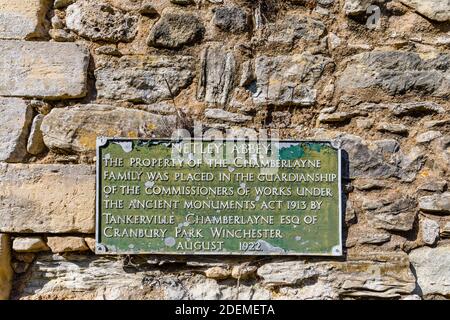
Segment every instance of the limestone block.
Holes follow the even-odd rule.
[[[435,248],[423,247],[412,251],[409,256],[416,273],[418,285],[424,296],[436,294],[450,297],[450,245],[444,245]]]
[[[162,100],[170,100],[177,96],[182,90],[191,84],[194,77],[193,65],[193,61],[192,57],[184,56],[167,56],[159,55],[157,56],[124,56],[120,58],[114,57],[98,61],[98,67],[95,71],[97,89],[99,98],[103,98],[117,100],[124,100],[138,102],[153,103]]]
[[[60,253],[78,251],[85,251],[89,250],[87,245],[83,238],[79,237],[59,237],[51,236],[47,238],[47,244],[53,253]]]
[[[97,105],[91,104],[71,107],[54,109],[45,117],[41,127],[45,144],[51,149],[69,150],[73,151],[82,152],[91,151],[95,150],[97,136],[116,137],[150,137],[154,134],[158,136],[170,136],[172,132],[176,127],[176,116],[172,115],[165,116],[139,110],[116,107],[108,105]]]
[[[17,97],[33,97],[51,99],[80,98],[86,95],[87,71],[89,60],[89,54],[87,49],[80,45],[73,43],[45,42],[17,41],[0,41],[0,92],[0,96]]]
[[[23,100],[15,98],[0,98],[0,161],[13,162],[19,162],[25,159],[27,155],[27,139],[30,128],[32,122],[33,112],[32,108]]]
[[[87,233],[93,233],[95,228],[95,177],[93,167],[86,165],[50,165],[0,164],[0,232],[19,233],[68,233],[72,232]]]
[[[15,252],[35,252],[45,251],[49,250],[44,240],[40,237],[16,237],[13,241],[13,245],[12,247]]]
[[[0,39],[29,39],[41,37],[45,34],[45,28],[44,24],[47,11],[49,7],[50,0],[0,0]]]

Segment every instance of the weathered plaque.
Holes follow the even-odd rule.
[[[115,139],[99,138],[97,142],[97,243],[96,250],[98,254],[151,254],[276,255],[323,255],[338,256],[342,254],[341,230],[341,151],[328,142],[307,141],[183,140],[159,140]]]

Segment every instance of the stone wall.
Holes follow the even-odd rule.
[[[450,2],[425,0],[128,0],[0,0],[0,299],[247,299],[357,299],[361,298],[424,299],[450,298],[450,102]],[[349,156],[349,171],[344,178],[347,197],[344,229],[345,255],[339,259],[308,258],[128,256],[102,257],[94,255],[95,136],[147,137],[169,136],[175,127],[192,128],[194,122],[205,130],[228,130],[238,135],[261,129],[278,130],[282,138],[337,140]],[[380,7],[380,20],[365,11],[371,4]]]

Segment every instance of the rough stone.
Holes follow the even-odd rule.
[[[246,280],[255,277],[258,268],[256,266],[252,266],[244,264],[245,265],[241,265],[233,266],[231,273],[231,276],[236,279],[241,280]]]
[[[201,54],[201,70],[197,93],[197,100],[216,105],[224,105],[228,102],[230,93],[233,88],[233,85],[236,66],[234,55],[232,52],[226,52],[222,47],[216,46],[206,47]]]
[[[357,241],[361,244],[381,244],[390,241],[391,237],[392,236],[388,233],[373,233],[375,234],[370,234],[360,237],[362,238]]]
[[[27,145],[27,152],[33,155],[37,155],[43,152],[46,148],[43,139],[42,133],[40,128],[44,117],[42,114],[38,114],[33,120]]]
[[[408,129],[405,125],[399,124],[384,123],[380,123],[377,128],[379,132],[380,131],[383,132],[387,132],[400,135],[407,135],[408,133]]]
[[[246,12],[242,9],[238,7],[219,7],[214,10],[214,15],[213,22],[215,26],[222,30],[227,32],[238,33],[242,33],[248,31],[249,27],[249,18]]]
[[[415,9],[419,13],[423,15],[432,20],[441,22],[450,21],[450,3],[447,1],[425,0],[399,0],[403,3]]]
[[[378,140],[374,141],[374,144],[379,148],[381,152],[386,153],[390,153],[392,154],[397,152],[400,150],[400,146],[399,142],[393,139],[385,139],[381,140]]]
[[[172,130],[176,128],[177,119],[175,115],[164,116],[139,110],[116,107],[109,105],[78,105],[73,107],[61,108],[55,108],[45,117],[41,127],[45,144],[49,149],[83,152],[95,150],[97,136],[120,137],[152,137],[153,135],[162,136],[170,136]],[[120,123],[120,127],[115,124]]]
[[[253,96],[254,103],[259,106],[269,105],[282,106],[290,105],[305,106],[310,106],[316,101],[317,91],[315,86],[327,65],[333,63],[330,59],[320,55],[312,55],[308,53],[304,53],[290,56],[284,56],[270,57],[264,55],[257,57],[255,64],[256,86],[256,91]]]
[[[446,186],[447,186],[447,182],[444,180],[438,180],[437,178],[437,180],[426,182],[418,187],[418,191],[419,190],[434,192],[442,192],[444,191]]]
[[[329,123],[344,122],[358,116],[362,116],[367,115],[367,113],[365,114],[361,112],[357,111],[353,111],[355,112],[337,112],[328,114],[326,113],[321,113],[318,118],[319,122],[324,123]]]
[[[45,35],[45,19],[46,13],[49,7],[49,0],[29,0],[25,1],[21,0],[0,0],[0,39],[27,39],[27,40],[41,37]]]
[[[61,29],[51,29],[50,31],[49,29],[49,34],[52,39],[58,42],[71,42],[75,41],[75,39],[74,34],[65,30]]]
[[[417,137],[416,135],[416,139],[415,139],[417,143],[427,143],[432,141],[442,136],[442,133],[438,131],[427,131],[427,132],[420,134]]]
[[[11,266],[11,258],[10,239],[9,235],[4,234],[0,233],[0,300],[5,300],[9,299],[11,288],[12,288],[13,270]]]
[[[400,117],[409,115],[409,116],[413,115],[432,114],[436,113],[440,114],[445,113],[445,109],[441,105],[431,102],[413,102],[409,103],[393,104],[386,105],[395,116]]]
[[[392,253],[386,254],[374,253],[362,255],[349,255],[346,262],[307,262],[301,261],[279,262],[266,264],[259,268],[257,274],[262,278],[263,284],[270,287],[289,286],[305,286],[308,282],[327,283],[328,287],[326,298],[333,299],[340,297],[362,297],[391,298],[412,293],[415,287],[415,279],[409,268],[409,261],[407,255],[403,253]]]
[[[158,21],[152,28],[148,39],[148,43],[150,46],[173,49],[179,48],[183,46],[195,43],[201,40],[205,32],[205,28],[199,18],[193,14],[172,12],[170,13],[164,13]]]
[[[120,58],[113,57],[100,61],[95,72],[98,97],[117,100],[126,100],[134,102],[138,102],[153,103],[162,100],[171,100],[176,96],[185,88],[191,84],[194,77],[192,58],[187,56],[124,56]]]
[[[326,28],[323,22],[319,20],[313,19],[306,15],[299,13],[289,13],[288,15],[274,23],[269,23],[266,27],[266,31],[263,35],[269,45],[274,46],[287,45],[285,46],[291,47],[298,43],[300,40],[305,41],[309,45],[317,43],[325,33]]]
[[[17,233],[68,233],[72,232],[93,233],[95,222],[95,177],[93,167],[85,165],[50,165],[0,164],[0,232]]]
[[[239,288],[227,286],[213,279],[209,279],[202,275],[182,272],[170,273],[166,272],[134,270],[130,272],[124,265],[122,259],[118,257],[103,257],[74,254],[68,253],[64,255],[40,255],[31,266],[29,281],[18,280],[17,284],[19,289],[13,299],[30,299],[34,300],[51,299],[98,300],[158,299],[179,300],[190,299],[194,300],[215,299],[269,299],[273,296],[270,291],[258,285],[240,284]]]
[[[408,231],[412,229],[417,215],[416,206],[416,202],[413,198],[395,193],[376,200],[365,200],[363,203],[363,208],[369,221],[369,223],[372,227],[396,231]]]
[[[358,95],[363,97],[368,101],[372,101],[375,97],[378,99],[380,95],[397,96],[405,95],[407,93],[413,93],[420,97],[427,96],[442,98],[448,98],[450,94],[449,68],[450,64],[450,54],[440,54],[433,58],[426,60],[422,59],[417,53],[396,51],[374,51],[372,52],[358,54],[349,59],[347,67],[337,81],[337,93],[344,98],[347,95]]]
[[[44,241],[41,237],[18,237],[13,240],[13,243],[12,247],[14,251],[19,252],[33,252],[48,251],[49,249],[45,242]]]
[[[419,208],[424,212],[435,214],[443,214],[445,215],[450,214],[450,192],[445,192],[445,193],[429,196],[419,197]]]
[[[346,15],[351,16],[358,15],[366,12],[369,6],[373,4],[376,4],[386,2],[383,0],[345,0],[344,5],[344,10]]]
[[[207,109],[206,108],[205,113],[206,118],[215,120],[219,120],[228,122],[239,123],[243,123],[252,120],[252,117],[236,113],[229,112],[221,109]]]
[[[439,225],[436,221],[426,218],[421,221],[422,238],[423,242],[429,245],[433,245],[437,240],[439,237]]]
[[[0,41],[0,52],[2,52],[0,60],[0,95],[12,97],[16,96],[52,99],[77,98],[86,96],[87,71],[89,62],[89,54],[87,49],[74,43],[41,42],[21,41]]]
[[[226,279],[230,277],[231,275],[231,270],[229,269],[216,266],[217,267],[212,267],[205,270],[205,276],[209,278],[220,280]]]
[[[394,175],[398,169],[385,161],[382,154],[371,149],[369,147],[363,140],[363,139],[357,136],[348,134],[342,134],[335,137],[335,141],[341,145],[341,148],[347,152],[349,160],[349,177],[353,179],[356,178],[386,178]]]
[[[47,238],[47,244],[53,253],[59,253],[79,251],[85,251],[90,250],[83,238],[71,236],[72,237],[58,237],[52,236]]]
[[[13,162],[19,162],[25,159],[27,155],[26,143],[32,120],[33,114],[32,108],[23,100],[15,98],[0,98],[0,117],[2,120],[2,124],[0,127],[0,161]]]
[[[137,25],[138,19],[134,16],[117,9],[105,2],[91,1],[81,0],[69,6],[66,12],[66,24],[69,29],[84,37],[94,41],[121,42],[129,42],[134,39],[137,33]]]
[[[432,295],[441,295],[448,298],[450,295],[450,245],[444,245],[436,248],[423,247],[412,251],[409,255],[411,263],[414,268],[417,278],[417,283],[423,296]]]

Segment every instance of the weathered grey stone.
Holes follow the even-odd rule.
[[[11,265],[11,250],[10,239],[9,235],[4,234],[0,233],[0,300],[5,300],[9,299],[10,293],[12,287],[13,271]]]
[[[419,208],[424,212],[435,214],[450,214],[450,192],[445,192],[445,193],[429,196],[419,197]]]
[[[450,118],[446,118],[448,119],[438,120],[433,120],[424,122],[424,127],[428,129],[445,126],[445,125],[450,124]]]
[[[354,181],[352,185],[358,190],[365,191],[367,191],[379,189],[383,189],[387,187],[387,183],[383,180],[378,180],[368,178],[370,179],[358,179]]]
[[[26,143],[32,120],[33,114],[32,108],[23,100],[15,98],[0,98],[0,117],[1,121],[0,132],[0,161],[13,162],[20,162],[27,156]]]
[[[414,115],[439,113],[444,113],[445,109],[441,105],[431,102],[410,102],[412,103],[392,104],[386,105],[394,115],[399,117],[409,115]]]
[[[417,215],[416,202],[413,198],[395,193],[383,198],[379,198],[376,200],[365,200],[363,203],[363,209],[364,209],[370,225],[375,228],[379,228],[387,230],[400,231],[408,231],[412,229]]]
[[[52,236],[47,238],[47,244],[53,253],[60,253],[78,251],[85,251],[90,250],[86,243],[82,237],[62,237]]]
[[[408,133],[408,129],[405,125],[401,124],[381,123],[378,124],[377,130],[381,132],[387,132],[400,135],[407,135]]]
[[[0,95],[13,97],[15,96],[44,98],[49,99],[79,98],[86,95],[87,70],[89,62],[89,54],[87,49],[74,43],[41,42],[19,41],[0,41],[0,52],[2,53],[0,57]]]
[[[409,261],[406,254],[401,253],[375,254],[349,255],[346,262],[309,262],[297,261],[270,263],[259,268],[257,274],[262,278],[263,284],[270,287],[287,286],[300,286],[311,281],[328,284],[327,298],[350,297],[366,297],[389,298],[398,297],[404,294],[411,294],[415,287],[415,279],[409,268]]]
[[[400,150],[400,146],[399,142],[393,139],[384,139],[382,140],[378,140],[374,141],[374,144],[379,148],[381,152],[386,153],[395,153],[399,151]]]
[[[124,56],[120,58],[110,57],[98,62],[98,67],[95,71],[97,89],[99,98],[104,98],[118,100],[125,100],[137,102],[153,103],[162,100],[171,100],[181,92],[181,90],[190,85],[194,77],[192,58],[187,56]]]
[[[31,267],[29,280],[17,280],[17,293],[12,299],[63,299],[86,300],[105,299],[109,300],[142,299],[164,299],[173,300],[196,299],[270,299],[272,295],[270,291],[257,284],[253,285],[241,283],[239,287],[222,284],[213,279],[209,279],[202,275],[179,271],[173,274],[169,272],[134,270],[130,273],[120,257],[103,257],[73,254],[68,253],[64,255],[42,255],[38,257]]]
[[[372,234],[368,234],[361,237],[358,242],[361,244],[381,244],[390,241],[391,237],[392,236],[388,233],[376,233]]]
[[[307,106],[314,104],[316,100],[317,90],[315,86],[327,65],[332,63],[332,60],[321,55],[312,55],[307,53],[288,56],[278,56],[276,57],[262,56],[257,57],[255,64],[256,86],[256,91],[253,96],[255,104],[261,106],[267,105],[284,106],[288,105]]]
[[[267,40],[268,44],[272,46],[286,45],[290,47],[294,46],[299,41],[305,41],[308,45],[313,44],[317,44],[319,40],[325,33],[326,28],[324,23],[301,13],[288,13],[286,16],[274,23],[270,23],[265,27],[266,32],[263,35],[264,39]]]
[[[408,93],[414,93],[419,96],[429,96],[443,98],[448,98],[450,94],[450,82],[449,78],[450,64],[450,54],[441,54],[429,60],[424,60],[416,53],[396,51],[373,51],[373,52],[357,54],[349,60],[346,68],[337,81],[337,93],[344,97],[347,95],[358,95],[363,96],[366,101],[373,101],[375,97],[379,100],[379,95],[399,96]]]
[[[221,46],[211,46],[213,47],[208,47],[201,53],[201,70],[197,93],[197,98],[198,100],[217,105],[224,105],[228,102],[230,93],[233,88],[236,64],[233,52],[226,52]]]
[[[67,28],[77,33],[82,36],[95,41],[120,42],[129,42],[137,35],[137,17],[117,9],[105,2],[81,0],[69,6],[66,12],[66,22]]]
[[[434,181],[430,181],[426,182],[418,187],[418,191],[419,190],[434,192],[442,192],[444,191],[446,186],[447,186],[447,182],[444,180],[432,180]]]
[[[252,120],[252,117],[236,113],[229,112],[221,109],[207,109],[206,108],[205,113],[206,118],[211,119],[224,121],[228,122],[239,123],[243,123]]]
[[[421,221],[421,228],[422,238],[423,242],[429,245],[433,245],[437,240],[439,237],[439,225],[436,221],[426,218]]]
[[[28,139],[27,148],[28,153],[29,153],[33,155],[37,155],[43,152],[46,148],[43,139],[42,133],[40,128],[44,117],[42,114],[38,114],[34,119],[31,127],[30,134]]]
[[[416,139],[415,139],[417,143],[427,143],[432,141],[442,136],[442,133],[438,131],[427,131],[427,132],[420,134],[417,137],[416,135]]]
[[[95,150],[97,136],[120,137],[150,137],[155,134],[158,136],[169,136],[176,127],[177,118],[173,115],[169,116],[164,116],[139,110],[116,107],[108,105],[99,105],[92,104],[88,105],[79,105],[72,107],[54,109],[45,117],[41,127],[45,144],[49,149],[83,152]],[[120,123],[120,127],[115,124]]]
[[[352,178],[364,177],[381,178],[386,178],[395,175],[398,170],[396,167],[388,163],[384,159],[381,153],[373,150],[368,147],[360,137],[354,135],[342,134],[335,138],[336,142],[340,144],[342,149],[347,152],[349,159],[349,177]]]
[[[93,233],[95,222],[95,181],[94,168],[86,165],[44,165],[0,164],[0,232],[19,233],[68,233],[72,232]]]
[[[21,0],[0,0],[0,39],[31,39],[43,36],[45,32],[45,28],[44,24],[46,13],[49,7],[50,0],[29,0],[25,1]]]
[[[48,251],[49,249],[44,241],[41,237],[16,237],[13,241],[12,247],[14,251],[19,252],[33,252]]]
[[[419,13],[425,16],[430,19],[441,22],[450,21],[450,4],[447,0],[442,1],[438,0],[399,0],[403,3],[415,9]]]
[[[148,43],[150,46],[174,49],[201,41],[205,32],[205,28],[199,18],[195,14],[176,12],[172,12],[168,13],[164,13],[156,24],[152,28],[148,39]]]
[[[249,30],[249,18],[246,12],[242,9],[238,7],[220,7],[215,9],[214,10],[214,14],[213,21],[214,25],[224,31],[235,33],[241,33]]]
[[[435,248],[423,247],[412,251],[409,255],[411,263],[414,268],[417,278],[417,283],[420,288],[421,292],[424,296],[431,295],[440,295],[450,297],[450,245],[443,245]]]
[[[402,152],[396,153],[393,157],[399,168],[395,176],[405,182],[410,182],[414,181],[418,173],[422,168],[427,158],[426,153],[424,149],[416,146],[411,149],[406,155]]]

